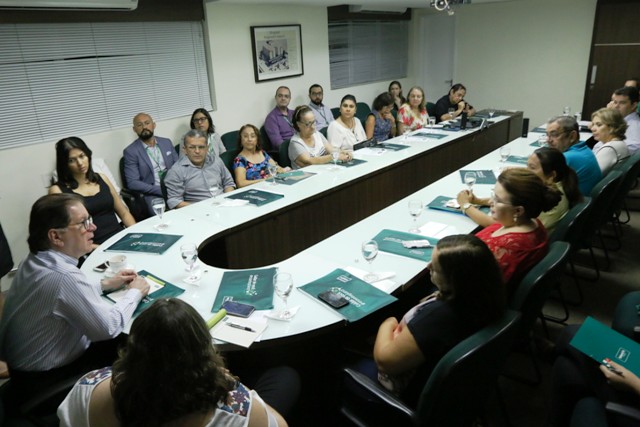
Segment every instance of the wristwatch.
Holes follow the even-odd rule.
[[[462,213],[466,215],[466,211],[473,205],[471,203],[467,202],[468,203],[464,203],[461,208]]]

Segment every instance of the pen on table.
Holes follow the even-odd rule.
[[[230,326],[230,327],[246,331],[255,333],[256,331],[249,327],[229,322],[226,322],[226,325]]]

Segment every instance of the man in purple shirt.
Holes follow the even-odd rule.
[[[275,97],[276,103],[276,107],[266,116],[264,127],[269,138],[272,149],[277,150],[284,140],[290,139],[294,135],[293,120],[293,115],[294,111],[288,108],[291,98],[291,94],[289,88],[285,86],[282,86],[277,89]]]

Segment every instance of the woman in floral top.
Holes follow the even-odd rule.
[[[278,173],[287,171],[280,167],[262,148],[259,135],[259,131],[253,124],[246,124],[240,128],[238,141],[238,145],[241,150],[237,157],[234,160],[232,168],[237,186],[239,188],[260,182],[270,177],[268,166],[272,165],[276,166]]]
[[[428,125],[428,118],[429,118],[426,107],[426,100],[424,90],[420,87],[416,86],[411,88],[408,94],[407,102],[399,110],[397,119],[398,127],[398,133],[402,134],[411,131],[425,127]]]

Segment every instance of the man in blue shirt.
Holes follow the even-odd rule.
[[[550,119],[547,124],[546,131],[549,146],[557,149],[564,153],[568,166],[575,170],[579,180],[579,187],[580,191],[583,195],[588,196],[595,185],[601,180],[602,176],[601,171],[594,154],[585,143],[579,140],[579,131],[578,124],[574,118],[570,116],[558,116]]]

